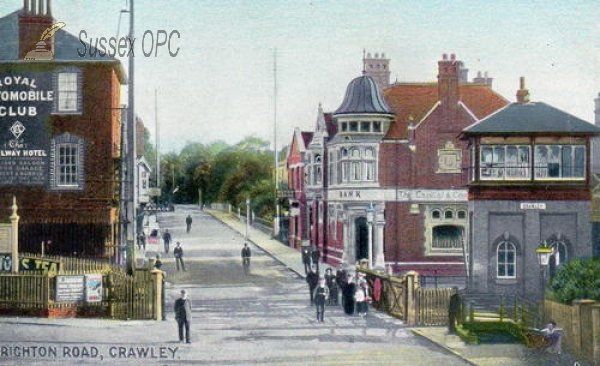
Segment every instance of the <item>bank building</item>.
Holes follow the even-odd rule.
[[[38,253],[42,242],[46,245],[46,253],[104,258],[117,256],[117,246],[121,127],[120,88],[127,81],[120,61],[111,57],[79,57],[77,48],[82,46],[77,37],[67,32],[68,26],[57,30],[59,21],[53,17],[51,1],[24,0],[22,9],[0,18],[0,206],[0,220],[8,223],[13,196],[18,206],[19,222],[19,250],[23,252]]]
[[[401,273],[411,270],[418,271],[424,280],[445,278],[452,282],[464,281],[467,274],[466,258],[469,248],[467,185],[468,156],[467,143],[458,137],[463,129],[507,105],[508,101],[492,90],[492,78],[480,72],[470,82],[465,64],[453,55],[443,55],[437,66],[437,82],[390,82],[389,60],[382,54],[367,54],[363,61],[364,73],[350,82],[341,104],[333,112],[325,113],[319,108],[315,130],[300,157],[292,154],[295,167],[301,167],[303,173],[289,174],[291,187],[297,179],[307,202],[296,212],[304,224],[305,232],[297,235],[306,244],[318,249],[322,258],[333,266],[353,265],[365,259],[372,268]]]

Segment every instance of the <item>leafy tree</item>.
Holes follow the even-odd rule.
[[[575,259],[561,266],[558,270],[556,274],[551,280],[549,286],[552,297],[561,302],[567,304],[576,299],[590,299],[600,301],[600,258],[594,258],[592,259]]]
[[[272,179],[274,155],[269,149],[269,142],[254,136],[249,136],[233,146],[228,145],[221,140],[207,145],[199,143],[189,143],[177,154],[173,152],[161,156],[161,164],[163,201],[178,203],[197,203],[201,194],[203,203],[224,202],[245,210],[245,202],[248,197],[252,200],[251,209],[259,216],[271,219],[274,215],[274,205],[275,199]],[[178,193],[172,194],[176,188]]]

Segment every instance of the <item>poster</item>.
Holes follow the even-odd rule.
[[[85,297],[86,302],[98,302],[102,301],[102,293],[103,289],[102,282],[102,274],[89,274],[85,276],[85,291],[86,299]]]

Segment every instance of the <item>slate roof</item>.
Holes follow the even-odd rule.
[[[304,147],[308,146],[312,140],[314,133],[312,132],[301,131],[301,136],[302,138],[304,143]]]
[[[119,59],[107,55],[104,57],[89,57],[89,46],[85,57],[79,57],[78,50],[82,51],[82,45],[77,37],[68,32],[63,28],[58,31],[54,36],[54,60],[49,62],[74,62],[72,63],[91,62],[110,63],[114,64],[120,79],[125,81],[125,74]],[[22,9],[13,12],[1,18],[0,19],[0,63],[7,62],[21,62],[19,59],[19,15],[22,11]],[[21,61],[23,62],[30,62],[32,61]]]
[[[463,130],[463,135],[538,135],[542,134],[581,135],[596,135],[600,134],[600,128],[590,123],[554,107],[542,102],[529,102],[527,103],[512,103],[495,113],[468,127]]]
[[[432,109],[439,100],[437,82],[429,83],[397,83],[384,90],[384,95],[385,99],[395,114],[395,121],[386,135],[385,139],[402,139],[408,137],[407,128],[409,121],[414,121],[414,125],[422,120]],[[494,91],[489,86],[482,84],[463,84],[459,85],[460,101],[479,119],[483,118],[503,107],[507,105],[508,101]]]
[[[380,91],[378,86],[371,77],[363,75],[352,80],[349,84],[343,101],[340,107],[333,113],[334,115],[347,114],[393,114],[392,110],[388,106]]]

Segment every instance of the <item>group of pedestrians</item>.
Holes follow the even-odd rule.
[[[335,275],[329,267],[322,278],[314,267],[310,267],[306,276],[306,281],[309,287],[310,303],[316,307],[317,322],[324,322],[325,305],[335,306],[339,304],[340,291],[341,293],[341,304],[345,313],[349,315],[357,314],[358,316],[365,317],[368,312],[368,305],[371,301],[371,291],[364,273],[358,272],[356,280],[354,275],[344,270],[337,270]]]

